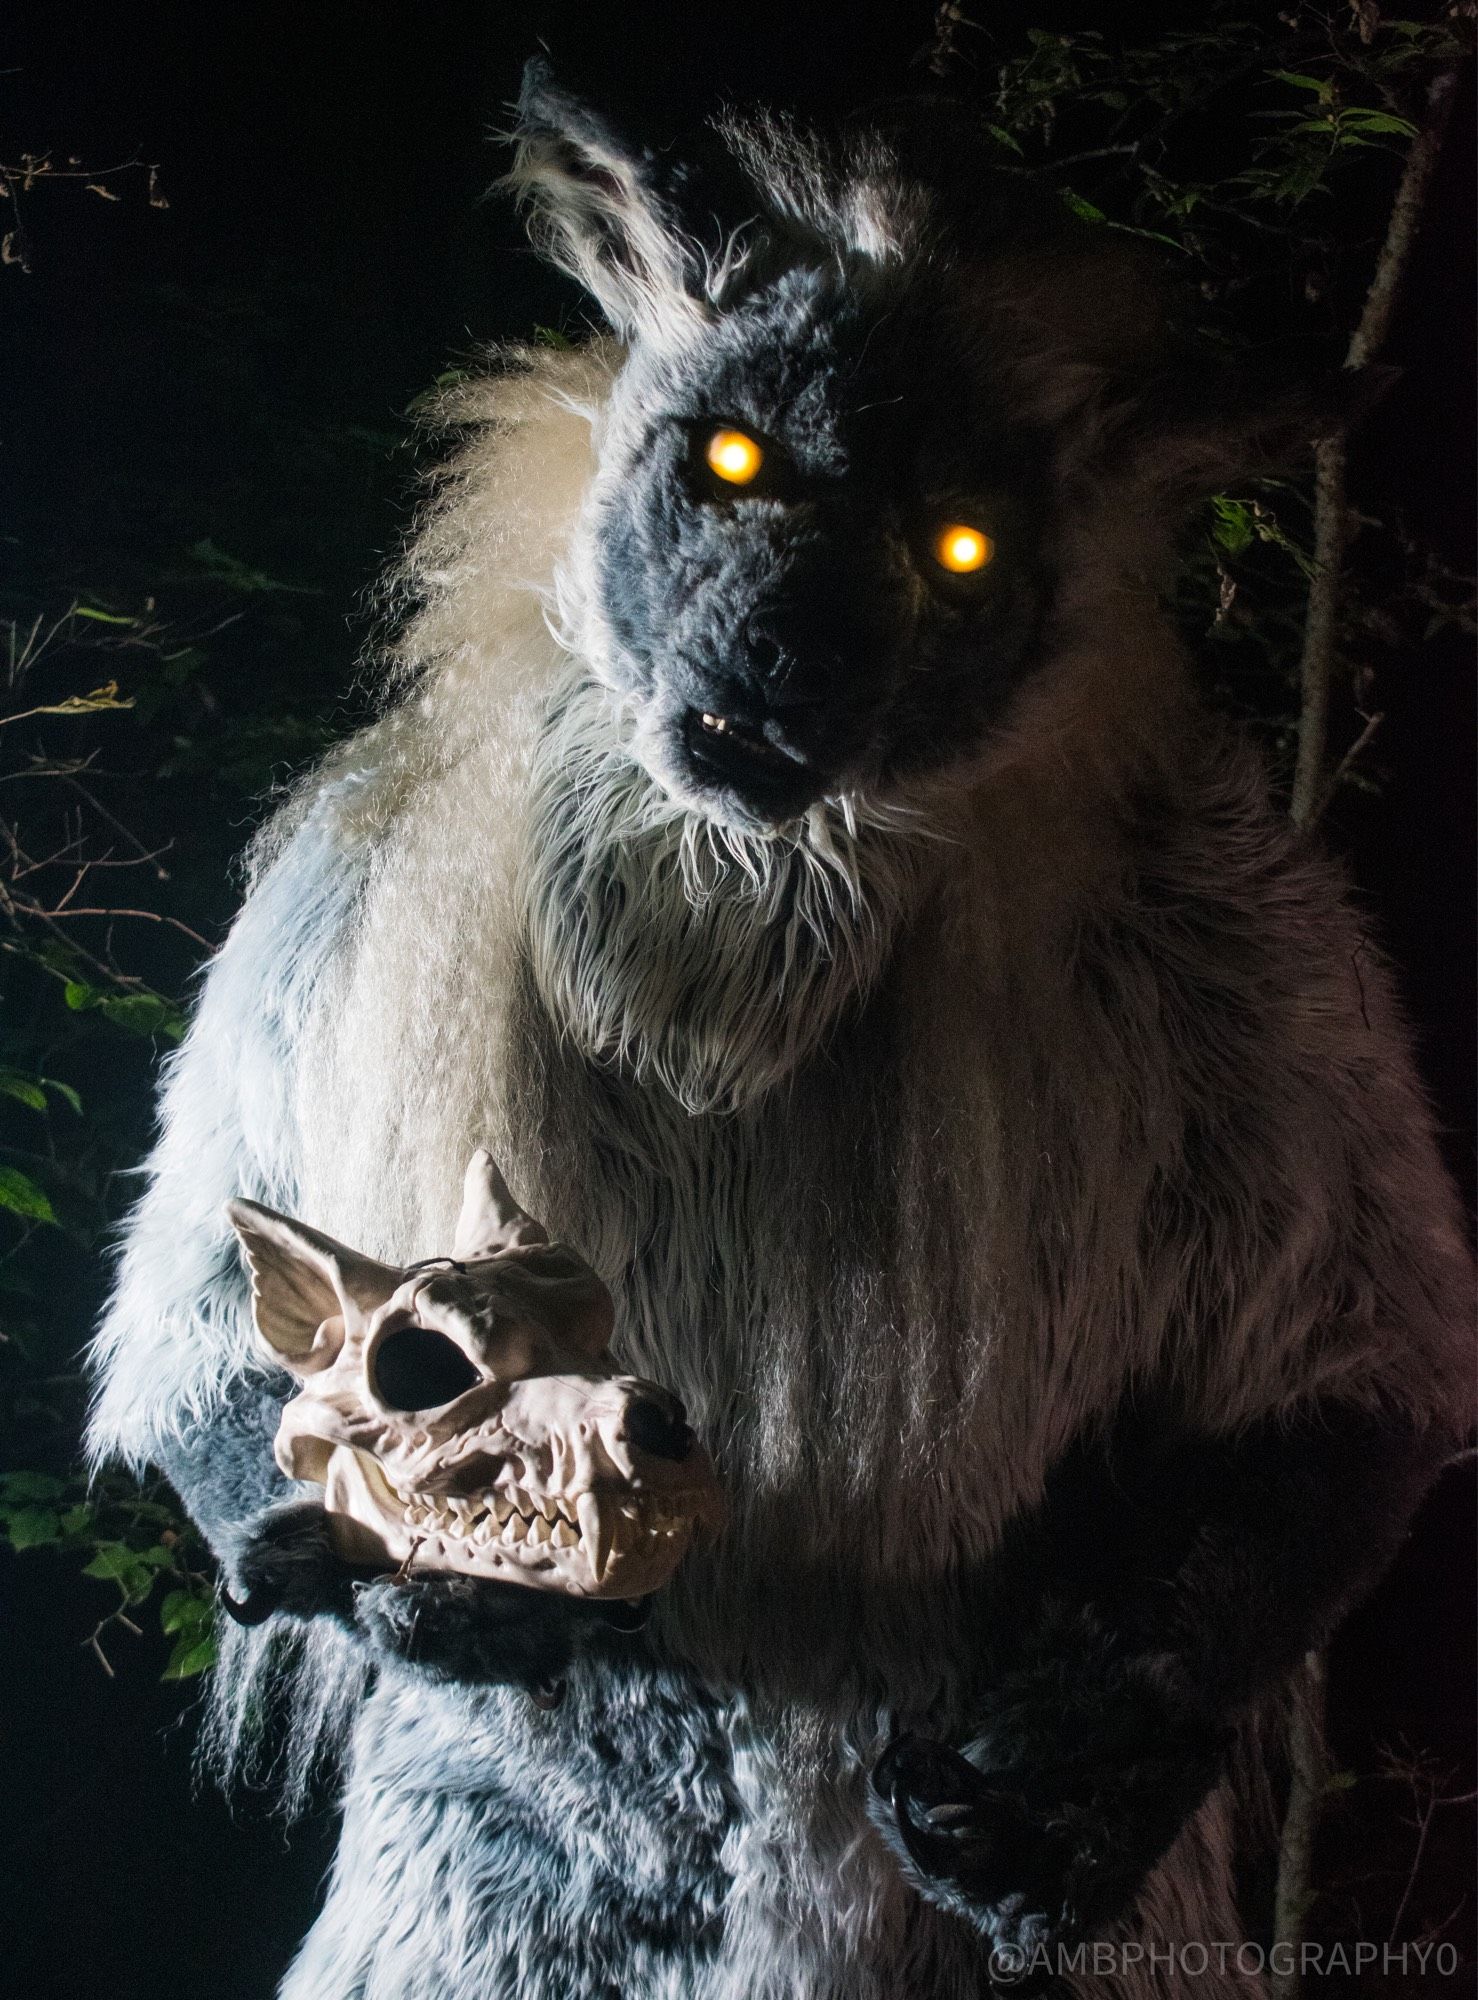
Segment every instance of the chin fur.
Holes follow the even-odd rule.
[[[591,1057],[661,1084],[690,1112],[736,1110],[783,1079],[878,982],[905,913],[914,902],[931,835],[922,807],[847,796],[824,800],[783,828],[740,823],[678,780],[655,755],[661,732],[654,725],[611,726],[620,699],[586,678],[559,697],[536,756],[532,824],[521,894],[536,985],[558,1024]]]

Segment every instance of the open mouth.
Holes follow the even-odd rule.
[[[471,1574],[519,1576],[585,1592],[590,1585],[579,1580],[587,1573],[597,1592],[632,1575],[634,1589],[645,1589],[664,1579],[691,1542],[702,1506],[696,1495],[613,1491],[537,1492],[506,1482],[466,1496],[397,1488],[374,1458],[352,1446],[337,1448],[329,1473],[329,1499],[343,1507],[358,1486],[369,1505],[353,1509],[361,1520],[372,1513],[392,1559],[408,1548],[428,1568],[447,1566]]]
[[[819,774],[804,756],[769,739],[757,725],[712,712],[689,710],[683,732],[687,757],[703,777],[732,789],[762,805],[800,805],[816,795]]]
[[[529,1567],[559,1560],[557,1552],[580,1549],[597,1585],[604,1584],[614,1559],[689,1532],[692,1519],[646,1495],[620,1500],[587,1492],[572,1496],[557,1494],[534,1496],[519,1488],[464,1498],[420,1494],[399,1496],[411,1532],[459,1543],[475,1551],[500,1552]]]

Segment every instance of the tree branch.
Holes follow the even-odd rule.
[[[1346,489],[1348,443],[1343,430],[1319,443],[1316,453],[1314,576],[1310,588],[1300,669],[1302,693],[1297,755],[1290,812],[1300,827],[1313,824],[1323,799],[1331,683],[1336,661],[1342,561],[1350,529]],[[1454,67],[1442,71],[1428,87],[1424,117],[1409,148],[1372,282],[1345,357],[1344,369],[1354,372],[1371,364],[1382,351],[1390,330],[1404,274],[1416,240],[1458,87],[1459,71]]]
[[[1295,1709],[1291,1719],[1289,1743],[1291,1767],[1290,1794],[1279,1845],[1274,1912],[1274,1955],[1271,1982],[1272,2000],[1295,2000],[1300,1990],[1300,1943],[1311,1898],[1313,1850],[1328,1778],[1327,1758],[1324,1745],[1325,1669],[1322,1654],[1309,1653],[1294,1687]],[[1286,1946],[1290,1949],[1276,1953],[1277,1946]]]

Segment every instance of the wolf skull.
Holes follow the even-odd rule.
[[[611,1297],[593,1269],[518,1208],[487,1151],[470,1162],[452,1256],[402,1268],[378,1263],[289,1218],[241,1198],[227,1205],[251,1275],[255,1324],[274,1356],[302,1385],[283,1412],[274,1447],[287,1476],[321,1483],[337,1551],[354,1563],[446,1571],[593,1598],[637,1598],[665,1583],[701,1528],[718,1526],[722,1510],[712,1466],[668,1391],[615,1371],[606,1357],[614,1319]]]

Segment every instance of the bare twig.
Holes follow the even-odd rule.
[[[1359,735],[1344,752],[1322,789],[1311,814],[1304,824],[1310,826],[1316,825],[1349,772],[1359,760],[1385,721],[1384,712],[1377,712],[1363,718],[1363,726]]]
[[[1290,1725],[1291,1784],[1288,1804],[1280,1838],[1274,1914],[1274,1944],[1289,1948],[1272,1956],[1271,2000],[1295,2000],[1299,1990],[1300,1943],[1311,1898],[1313,1848],[1328,1778],[1327,1758],[1323,1740],[1326,1678],[1323,1656],[1313,1651],[1306,1658],[1294,1690],[1295,1706]]]
[[[152,865],[155,879],[162,882],[170,879],[169,871],[159,864],[159,856],[173,846],[172,841],[161,849],[148,851],[136,835],[112,814],[92,793],[79,782],[73,770],[57,773],[80,795],[90,808],[116,832],[136,847],[138,860]]]
[[[17,897],[12,893],[8,900],[13,907],[8,913],[52,922],[77,918],[128,919],[145,920],[176,930],[209,953],[213,948],[209,941],[177,917],[144,909],[124,907],[83,907],[65,904],[49,911],[28,897]],[[100,864],[88,863],[89,868]]]
[[[1300,671],[1302,693],[1297,756],[1290,811],[1296,825],[1311,826],[1323,801],[1330,693],[1336,659],[1342,561],[1350,529],[1347,496],[1347,439],[1343,429],[1319,443],[1316,454],[1314,575],[1310,587]],[[1428,87],[1424,117],[1408,151],[1372,282],[1346,354],[1344,368],[1353,373],[1370,365],[1383,350],[1392,322],[1404,273],[1416,241],[1460,77],[1454,66],[1441,72]]]

